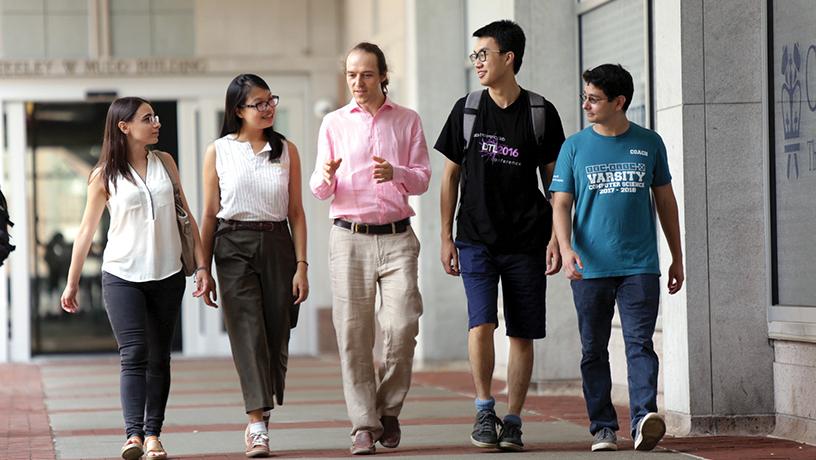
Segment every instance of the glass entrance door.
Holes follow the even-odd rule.
[[[65,286],[73,242],[77,235],[86,200],[88,178],[99,157],[108,102],[30,103],[26,104],[26,119],[29,160],[29,201],[32,211],[30,257],[32,262],[31,299],[31,354],[104,352],[117,351],[101,296],[101,264],[109,222],[108,214],[104,213],[83,268],[78,299],[81,311],[71,316],[60,309],[59,298]],[[154,111],[161,116],[162,124],[159,143],[156,148],[175,154],[177,150],[176,101],[153,102]],[[175,349],[181,349],[180,325],[177,331]]]

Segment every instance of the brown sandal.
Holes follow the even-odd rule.
[[[143,453],[144,455],[143,443],[142,439],[138,436],[131,436],[126,442],[123,446],[121,450],[121,457],[126,460],[136,460],[142,457]]]
[[[165,451],[161,442],[157,437],[151,437],[146,438],[145,445],[146,448],[144,454],[146,459],[153,460],[166,460],[168,457],[166,451]]]

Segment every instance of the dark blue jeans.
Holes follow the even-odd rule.
[[[136,435],[141,437],[160,434],[163,423],[170,385],[170,354],[173,337],[185,288],[185,278],[181,272],[162,280],[142,282],[130,282],[103,271],[102,277],[103,295],[106,310],[119,348],[120,358],[120,394],[127,438]]]
[[[611,400],[611,380],[608,347],[615,302],[617,301],[626,352],[632,435],[640,419],[649,412],[656,412],[657,383],[659,363],[652,342],[659,305],[659,274],[645,274],[571,281],[582,345],[581,369],[584,395],[590,422],[590,431],[593,435],[604,427],[617,431],[619,427],[616,412]]]

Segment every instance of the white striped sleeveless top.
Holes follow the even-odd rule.
[[[181,242],[176,220],[173,185],[168,174],[154,151],[147,154],[147,172],[144,180],[129,166],[134,182],[119,176],[115,187],[110,183],[110,195],[106,205],[110,215],[110,225],[103,257],[102,270],[123,279],[133,282],[162,280],[181,271]]]
[[[216,157],[216,170],[219,180],[221,208],[216,217],[223,219],[243,221],[282,221],[287,218],[289,197],[288,188],[289,184],[290,162],[287,142],[283,140],[283,151],[281,156],[272,163],[268,158],[270,147],[268,142],[259,154],[254,153],[250,142],[237,141],[235,134],[229,134],[215,141]]]

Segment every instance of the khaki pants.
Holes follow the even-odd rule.
[[[333,320],[340,354],[344,393],[349,417],[352,423],[352,436],[358,431],[372,431],[375,440],[382,434],[381,415],[398,416],[410,386],[412,364],[422,302],[417,283],[419,242],[411,228],[402,233],[386,235],[374,235],[358,234],[336,226],[331,227],[329,257],[333,300]],[[379,375],[375,376],[373,357],[375,330],[375,300],[378,285],[380,290],[381,304],[376,316],[383,333],[383,358],[379,368]]]

